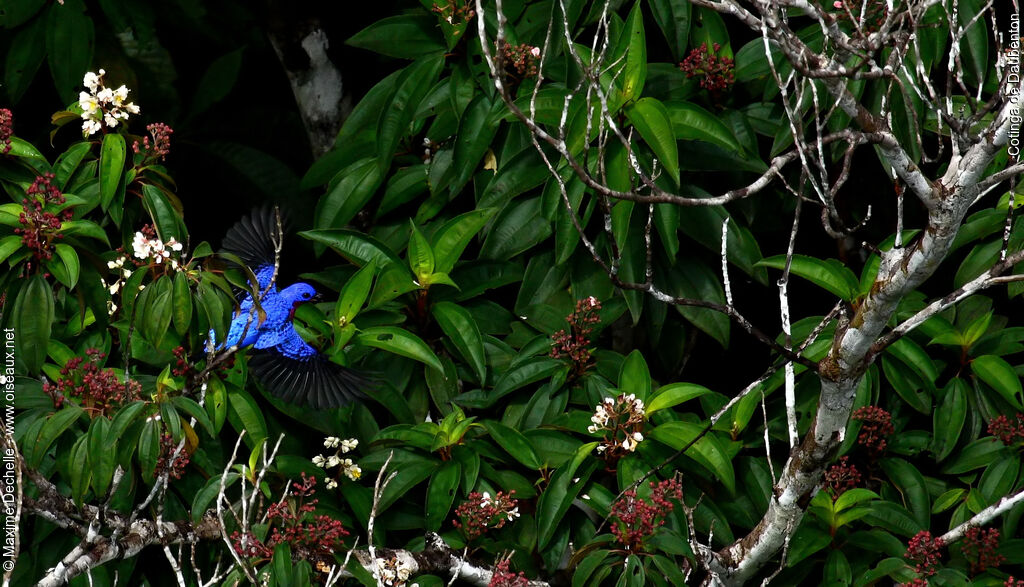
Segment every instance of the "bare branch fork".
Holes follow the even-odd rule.
[[[995,4],[990,0],[971,21],[962,25],[940,0],[907,0],[869,28],[865,13],[846,12],[854,31],[842,31],[835,15],[813,0],[693,0],[693,4],[729,15],[761,37],[794,140],[794,147],[771,160],[769,168],[749,185],[712,198],[694,198],[668,193],[654,185],[657,163],[645,172],[633,156],[632,134],[622,129],[608,107],[608,82],[600,77],[618,66],[606,63],[608,4],[597,24],[590,60],[578,53],[567,22],[549,25],[539,68],[538,87],[554,31],[560,29],[569,55],[583,73],[581,82],[567,91],[558,128],[550,131],[536,120],[536,86],[526,113],[504,85],[501,59],[492,55],[482,0],[477,0],[478,35],[496,90],[513,115],[526,126],[549,171],[559,184],[563,202],[587,250],[618,287],[646,292],[666,303],[693,305],[722,312],[791,363],[807,360],[755,329],[731,306],[674,298],[653,285],[648,264],[645,283],[625,283],[618,274],[619,251],[610,238],[611,259],[605,260],[585,233],[569,198],[561,170],[567,169],[596,194],[605,215],[605,233],[611,237],[610,202],[671,203],[683,206],[719,205],[755,195],[779,180],[796,201],[822,206],[822,226],[831,236],[845,238],[848,233],[833,201],[850,174],[855,148],[874,144],[897,187],[897,217],[902,230],[905,190],[923,207],[928,219],[918,238],[885,251],[864,243],[881,257],[877,278],[849,316],[841,312],[828,354],[816,367],[822,385],[815,417],[803,441],[795,442],[792,401],[786,401],[793,448],[771,495],[767,513],[749,534],[705,559],[710,584],[737,585],[746,582],[784,550],[845,435],[856,388],[868,367],[885,347],[943,309],[985,288],[1019,278],[1003,276],[1024,254],[1003,248],[998,264],[964,286],[931,304],[887,333],[885,329],[901,300],[931,276],[945,257],[970,207],[994,188],[1024,173],[1024,164],[1016,161],[985,177],[984,170],[1009,140],[1011,120],[1019,113],[1013,99],[1024,87],[1010,87],[1006,69],[1000,66],[1001,87],[982,103],[981,89],[972,97],[964,81],[960,46],[970,25],[980,26]],[[952,37],[945,88],[932,83],[920,58],[918,31],[927,11],[941,5]],[[903,145],[892,130],[893,117],[909,115],[893,111],[896,98],[920,100],[927,112],[933,113],[941,130],[935,155],[924,153],[923,124],[916,112],[909,113],[914,145]],[[639,188],[626,191],[609,188],[602,163],[608,140],[618,140],[626,150]],[[566,142],[569,109],[575,99],[584,99],[585,111],[598,116],[595,135],[588,123],[582,162]],[[789,26],[788,19],[796,12],[818,24],[824,37],[823,49],[815,52]],[[851,91],[850,82],[870,79],[885,83],[881,105],[872,112]],[[834,181],[829,177],[830,155],[824,147],[834,143],[845,144],[841,169]],[[856,127],[826,135],[826,122],[838,110],[850,117]],[[506,26],[501,0],[494,0],[493,13],[499,45]],[[791,188],[781,173],[790,163],[800,163],[800,185]],[[785,277],[778,285],[784,333],[789,321]],[[1023,498],[1017,494],[984,511],[990,519]],[[944,172],[932,178],[915,161],[912,149]],[[792,74],[780,76],[774,52],[793,67]],[[963,111],[954,108],[954,96],[970,96]],[[562,161],[551,160],[540,144],[553,146]],[[801,114],[800,103],[811,103],[810,125]],[[800,195],[806,183],[818,200]],[[786,261],[792,258],[795,222]],[[586,160],[596,148],[596,166]],[[1013,221],[1011,202],[1006,226]],[[649,233],[644,240],[650,255]],[[884,63],[875,58],[887,53]]]

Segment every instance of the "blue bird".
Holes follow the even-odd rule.
[[[253,295],[247,292],[233,317],[226,339],[215,347],[222,349],[236,345],[240,347],[253,346],[248,363],[250,369],[269,392],[287,402],[307,405],[317,409],[336,408],[366,396],[363,392],[369,385],[369,380],[362,374],[332,362],[303,340],[293,327],[294,312],[300,304],[314,300],[316,290],[307,283],[295,283],[279,291],[271,284],[274,274],[275,257],[274,238],[278,231],[278,210],[258,210],[238,221],[227,233],[222,246],[224,251],[237,255],[252,271],[256,278],[262,313],[253,309]]]

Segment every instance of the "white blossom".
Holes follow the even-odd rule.
[[[335,455],[331,455],[327,460],[327,467],[332,468],[337,466],[343,462],[339,457]]]
[[[325,466],[326,460],[323,456],[318,454],[318,455],[314,456],[312,460],[313,464],[321,469]]]
[[[342,453],[346,453],[356,449],[355,448],[358,446],[358,440],[353,438],[351,439],[345,439],[341,441],[341,449]]]
[[[326,438],[324,442],[325,448],[335,448],[340,444],[341,440],[340,438],[331,436]]]
[[[326,482],[326,488],[329,490],[337,488],[338,484],[336,480],[334,479],[328,479]]]

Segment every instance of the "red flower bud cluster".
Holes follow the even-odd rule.
[[[592,352],[590,348],[590,335],[593,331],[594,325],[600,322],[600,318],[596,311],[601,309],[601,302],[591,295],[590,297],[578,300],[575,309],[566,319],[570,326],[569,333],[562,329],[552,335],[553,347],[549,354],[553,358],[559,358],[566,357],[572,361],[574,365],[572,376],[577,377],[581,375],[591,367]]]
[[[961,551],[970,564],[970,571],[972,576],[982,573],[989,568],[999,566],[1006,558],[997,553],[1000,534],[998,530],[994,528],[983,530],[978,527],[971,527],[965,533],[961,547]]]
[[[333,564],[333,553],[343,547],[343,539],[349,534],[340,521],[325,515],[311,516],[317,505],[317,499],[306,502],[305,498],[315,495],[316,478],[302,473],[302,482],[293,483],[292,497],[267,507],[267,520],[274,526],[265,542],[259,540],[251,534],[243,534],[236,531],[231,536],[235,549],[240,555],[250,557],[269,558],[278,544],[289,543],[294,558],[300,560],[308,560],[316,567],[326,564]]]
[[[1024,413],[1016,413],[1015,422],[1011,423],[1008,417],[1004,415],[999,416],[990,420],[988,424],[988,432],[999,439],[1005,446],[1010,446],[1020,441],[1024,441]]]
[[[877,458],[885,451],[887,444],[887,437],[894,433],[894,429],[891,420],[891,414],[878,406],[865,406],[853,412],[852,418],[863,422],[857,442],[868,449],[869,453],[873,458]]]
[[[60,371],[61,378],[55,383],[45,382],[42,390],[52,397],[56,408],[60,408],[69,396],[80,399],[81,407],[95,415],[107,416],[123,403],[140,399],[141,385],[132,379],[125,381],[111,369],[101,369],[100,364],[105,354],[91,348],[86,351],[88,361],[81,357],[72,357]]]
[[[1016,580],[1014,576],[1010,576],[1004,583],[1004,587],[1024,587],[1024,579]]]
[[[11,148],[11,142],[10,140],[13,135],[13,127],[12,129],[13,117],[12,112],[8,109],[0,109],[0,154],[6,154],[10,152]]]
[[[715,55],[721,50],[721,44],[713,43],[713,50],[709,51],[706,43],[702,43],[699,47],[693,48],[679,66],[680,70],[684,72],[688,78],[699,77],[700,87],[715,94],[722,92],[735,82],[734,69],[734,59]]]
[[[515,71],[517,75],[518,81],[529,77],[533,77],[537,75],[538,71],[537,65],[539,60],[540,52],[539,48],[526,44],[512,45],[502,40],[499,50],[504,63],[510,65]]]
[[[174,441],[172,435],[165,433],[161,436],[160,443],[160,455],[157,461],[154,474],[158,477],[166,472],[171,479],[179,479],[184,475],[185,469],[191,460],[185,447],[175,456],[177,449],[178,443]]]
[[[154,123],[147,125],[147,129],[152,137],[152,142],[150,142],[150,137],[143,137],[143,142],[140,148],[139,141],[134,141],[132,147],[135,154],[142,153],[144,162],[153,162],[164,159],[169,153],[170,149],[170,137],[174,132],[171,127],[163,123]]]
[[[644,541],[654,535],[656,529],[665,523],[665,518],[674,508],[672,500],[681,501],[683,496],[681,485],[674,478],[657,483],[650,482],[651,491],[650,502],[638,497],[635,490],[628,490],[612,506],[609,517],[612,521],[611,532],[626,550],[642,550]]]
[[[175,367],[171,369],[174,376],[189,376],[195,374],[195,370],[188,360],[186,349],[182,346],[179,346],[172,351],[176,360]]]
[[[471,0],[447,0],[442,4],[434,3],[431,10],[441,16],[449,25],[458,26],[471,20],[476,14],[472,6]]]
[[[513,496],[516,491],[512,490],[507,493],[499,492],[492,498],[488,492],[481,493],[477,492],[470,493],[467,500],[456,508],[455,513],[458,519],[453,521],[454,527],[461,529],[468,541],[479,537],[492,528],[500,529],[507,523],[519,517],[518,502]]]
[[[847,490],[852,489],[860,485],[862,477],[855,465],[849,464],[849,457],[844,456],[825,473],[824,486],[831,494],[834,501]]]
[[[907,550],[904,557],[915,564],[915,573],[931,576],[935,574],[941,558],[940,550],[946,546],[941,538],[932,538],[930,531],[922,530],[909,541]]]
[[[503,559],[497,563],[494,570],[490,581],[487,587],[528,587],[529,581],[525,574],[521,572],[517,575],[509,570],[509,559]]]
[[[19,217],[20,228],[15,228],[14,233],[22,235],[22,244],[33,251],[33,255],[38,262],[53,258],[55,240],[63,238],[63,235],[58,233],[64,221],[71,220],[73,212],[69,208],[57,214],[43,209],[48,205],[62,205],[67,201],[57,187],[51,183],[55,176],[52,172],[37,177],[26,191],[27,196],[22,203],[22,211]]]

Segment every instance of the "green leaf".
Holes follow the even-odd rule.
[[[160,425],[158,421],[154,420],[148,420],[143,425],[138,444],[138,460],[142,470],[142,477],[148,483],[153,481],[157,462],[160,455]]]
[[[975,440],[967,445],[951,460],[942,467],[941,472],[946,475],[959,475],[980,468],[985,467],[998,458],[1006,455],[1005,446],[993,437],[985,437]]]
[[[954,449],[960,437],[967,414],[967,387],[966,382],[959,378],[954,378],[947,386],[941,403],[933,414],[933,438],[932,449],[937,461],[943,461]]]
[[[619,388],[625,394],[635,394],[638,399],[646,402],[651,392],[651,376],[647,364],[641,352],[635,349],[623,361],[619,375]]]
[[[470,407],[483,408],[493,405],[496,401],[518,389],[530,384],[550,377],[557,372],[566,368],[562,361],[548,358],[527,361],[508,370],[498,379],[493,389],[489,393],[482,391],[478,393],[471,392],[465,393],[456,398],[457,403]]]
[[[451,302],[443,301],[433,305],[431,312],[438,324],[451,341],[462,356],[473,369],[478,381],[482,384],[486,381],[487,368],[483,338],[476,322],[467,310]]]
[[[342,328],[350,324],[362,307],[368,297],[377,266],[375,262],[372,260],[350,277],[341,290],[335,308],[334,316],[336,328]]]
[[[578,474],[580,467],[597,445],[597,441],[580,446],[573,458],[555,471],[548,486],[538,499],[536,516],[537,524],[537,550],[544,549],[550,542],[576,496],[582,489],[596,465],[593,461]]]
[[[192,502],[191,514],[193,522],[199,522],[205,514],[209,506],[219,494],[222,484],[225,489],[229,488],[240,479],[240,475],[234,472],[230,472],[223,475],[219,474],[209,478],[199,491],[196,492]]]
[[[382,512],[392,505],[395,501],[406,496],[412,488],[429,477],[439,468],[438,464],[435,460],[419,458],[415,460],[407,461],[391,470],[397,472],[381,494],[378,511]]]
[[[1,263],[21,248],[22,244],[22,237],[18,235],[10,235],[0,239],[0,261]]]
[[[83,74],[88,71],[92,62],[95,32],[93,22],[84,12],[83,3],[79,0],[67,0],[64,5],[51,5],[47,15],[46,44],[48,60],[53,79],[63,103],[69,103],[75,100],[76,89],[81,83]]]
[[[933,383],[939,378],[939,370],[926,351],[917,344],[908,338],[904,337],[899,339],[887,348],[888,352],[921,375],[926,384]]]
[[[435,258],[435,271],[441,273],[450,273],[464,250],[472,239],[486,224],[497,211],[493,208],[477,208],[477,209],[457,216],[447,221],[432,235],[431,244]]]
[[[911,464],[904,460],[896,458],[888,458],[880,460],[880,465],[890,479],[903,496],[905,503],[917,522],[922,527],[929,527],[931,507],[930,498],[924,478],[918,470]]]
[[[102,210],[106,211],[112,203],[117,192],[118,186],[121,181],[126,155],[126,145],[124,136],[114,133],[104,135],[100,152],[99,169],[100,202]]]
[[[572,587],[585,587],[596,569],[611,555],[610,551],[602,548],[598,548],[587,555],[575,568],[572,578]]]
[[[71,493],[73,501],[80,506],[81,505],[90,485],[92,471],[89,460],[89,447],[88,438],[85,434],[77,438],[70,451],[69,460]]]
[[[870,490],[862,488],[855,488],[843,492],[836,500],[833,507],[834,511],[838,513],[862,503],[880,498],[878,494]]]
[[[89,466],[92,471],[91,482],[96,496],[104,496],[110,486],[116,466],[116,458],[117,454],[116,445],[117,438],[110,437],[111,421],[104,417],[92,418],[87,434],[88,440],[88,456]]]
[[[182,396],[175,396],[171,398],[171,403],[180,411],[195,419],[211,436],[216,437],[216,431],[210,418],[205,409],[194,400],[190,398]]]
[[[687,401],[704,395],[712,392],[707,388],[696,384],[688,383],[675,383],[660,387],[647,404],[646,409],[646,413],[649,418],[651,414],[660,410],[672,407]]]
[[[625,112],[631,124],[636,128],[640,135],[652,150],[664,168],[666,173],[677,186],[679,182],[679,157],[675,134],[669,113],[664,104],[654,98],[646,97],[636,101],[626,108]]]
[[[40,430],[31,449],[32,457],[27,459],[29,466],[33,468],[38,468],[53,442],[62,434],[77,420],[84,415],[84,411],[76,405],[66,403],[63,408],[47,418]]]
[[[735,494],[735,475],[730,457],[714,433],[709,432],[691,445],[685,454],[693,459],[717,476],[730,494]],[[661,424],[650,431],[649,436],[675,450],[681,450],[692,442],[703,431],[703,426],[690,422],[674,421]]]
[[[393,265],[386,268],[378,278],[373,293],[370,298],[369,307],[374,308],[403,294],[421,289],[426,284],[417,282],[407,268],[401,265]]]
[[[499,422],[491,420],[481,422],[492,438],[509,454],[529,469],[538,470],[543,466],[527,438],[517,430]]]
[[[401,328],[386,326],[379,326],[365,329],[358,334],[356,338],[363,345],[381,349],[422,362],[426,365],[443,372],[443,366],[428,345],[417,336]]]
[[[461,477],[461,467],[458,462],[450,461],[443,464],[431,477],[427,490],[425,508],[425,529],[436,532],[440,530],[446,519],[454,501]]]
[[[945,492],[936,499],[932,507],[932,513],[937,514],[947,510],[961,500],[966,493],[966,490],[962,488],[955,488]]]
[[[502,161],[500,167],[495,175],[487,185],[477,204],[477,208],[501,208],[518,196],[543,184],[549,178],[549,172],[540,154],[536,149],[528,148],[519,152],[508,161]]]
[[[172,238],[181,243],[187,242],[187,237],[180,215],[161,189],[151,184],[143,184],[142,189],[144,205],[152,220],[160,239],[165,243]]]
[[[251,447],[259,446],[268,436],[267,425],[258,405],[249,393],[239,388],[232,386],[227,390],[228,404],[228,419],[239,433],[244,429],[246,433],[247,444]]]
[[[340,228],[349,223],[372,198],[383,178],[378,159],[374,157],[367,157],[356,162],[340,171],[332,181],[326,195],[318,201],[315,214],[316,222],[315,226],[319,229]]]
[[[911,537],[918,533],[923,528],[911,514],[901,505],[888,501],[879,500],[872,502],[869,513],[862,518],[869,523],[905,537]]]
[[[407,252],[408,261],[410,268],[419,280],[421,281],[434,272],[434,254],[428,242],[416,226],[414,222],[410,219],[411,232]]]
[[[389,17],[376,22],[347,40],[346,44],[396,58],[415,59],[432,52],[444,52],[446,45],[438,32],[436,19],[431,15],[420,13]]]
[[[978,483],[978,489],[989,504],[994,504],[1001,498],[1008,495],[1014,487],[1020,470],[1020,458],[1004,458],[995,461],[987,466]]]
[[[46,358],[46,351],[54,318],[54,303],[53,294],[49,285],[41,274],[37,273],[23,285],[14,306],[12,325],[17,336],[15,341],[17,356],[29,374],[38,373]]]
[[[792,273],[810,281],[847,301],[851,301],[858,294],[859,286],[859,281],[854,274],[839,261],[832,259],[826,260],[803,255],[793,255],[790,269]],[[778,255],[763,259],[756,264],[782,270],[786,265],[786,255]]]
[[[63,191],[71,191],[67,189],[68,183],[84,157],[90,150],[92,145],[88,142],[79,142],[70,146],[64,153],[60,155],[54,165],[55,183],[58,188]]]
[[[46,23],[44,18],[37,18],[20,30],[13,38],[7,50],[6,65],[4,75],[4,83],[6,91],[12,103],[18,103],[30,85],[46,56],[45,27]],[[38,0],[31,2],[24,2],[23,5],[36,4],[36,8],[41,7],[45,2]]]
[[[53,274],[59,281],[70,289],[74,288],[78,281],[80,273],[80,263],[78,255],[74,248],[66,244],[59,243],[55,245],[56,260],[60,262],[52,264],[54,269],[61,268]]]
[[[467,107],[461,117],[455,139],[452,164],[456,174],[449,188],[451,195],[457,195],[473,176],[497,132],[499,125],[491,123],[491,117],[496,105],[483,93],[477,93]]]
[[[967,64],[967,71],[974,79],[974,83],[980,88],[983,84],[990,64],[989,55],[989,32],[984,14],[978,15],[985,4],[980,0],[963,0],[958,7],[958,19],[960,27],[966,27],[962,32],[958,31],[961,36],[960,49]]]
[[[696,104],[680,101],[671,101],[664,104],[671,126],[674,137],[679,140],[690,141],[702,141],[716,145],[728,150],[743,155],[744,151],[732,132],[721,119]]]
[[[71,221],[63,222],[60,230],[61,234],[68,236],[80,236],[92,238],[99,240],[109,246],[109,241],[105,231],[97,224],[88,220],[73,220]]]
[[[442,57],[433,55],[423,56],[419,53],[416,60],[405,69],[396,81],[396,87],[380,117],[377,133],[377,162],[382,176],[388,170],[400,140],[407,135],[420,103],[436,81],[444,62]],[[395,40],[402,37],[392,37],[387,41],[393,45],[401,45]]]
[[[649,2],[656,22],[664,35],[675,62],[679,62],[683,60],[689,37],[692,7],[689,0],[650,0]]]
[[[372,261],[379,267],[383,269],[392,263],[402,265],[400,258],[385,244],[371,237],[353,230],[343,229],[325,229],[299,232],[300,236],[321,244],[326,245],[354,264],[362,266]]]
[[[184,336],[188,331],[192,316],[193,308],[192,294],[189,285],[188,278],[185,272],[179,272],[175,274],[173,284],[173,322],[175,329],[179,336]]]
[[[994,389],[1007,401],[1017,408],[1021,409],[1022,384],[1013,367],[1002,358],[992,355],[986,355],[975,358],[971,363],[971,371],[988,385]]]
[[[626,57],[625,67],[619,80],[623,100],[628,101],[641,96],[647,75],[647,59],[645,35],[643,24],[643,12],[641,8],[641,2],[636,1],[627,18],[622,34],[628,37],[625,57]]]

